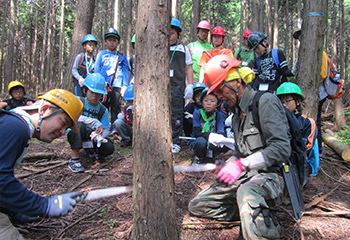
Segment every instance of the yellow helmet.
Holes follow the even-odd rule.
[[[23,87],[25,93],[26,90],[23,84],[20,82],[16,80],[17,81],[11,81],[8,86],[8,93],[10,94],[12,93],[10,93],[12,88],[19,86]]]
[[[70,128],[75,132],[79,131],[78,130],[76,123],[82,112],[83,106],[83,104],[80,99],[75,96],[75,95],[68,91],[63,89],[53,89],[38,97],[37,100],[42,99],[46,100],[56,105],[60,108],[65,112],[66,112],[73,122],[73,126]]]

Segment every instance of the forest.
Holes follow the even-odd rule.
[[[47,1],[37,0],[3,0],[0,18],[0,39],[0,92],[6,90],[8,83],[13,80],[20,80],[28,88],[30,93],[34,96],[41,92],[55,87],[70,88],[72,83],[71,69],[74,57],[83,50],[81,46],[81,40],[84,34],[93,33],[99,42],[96,52],[105,48],[103,35],[108,28],[114,26],[119,32],[121,36],[121,43],[119,49],[129,57],[133,53],[130,42],[135,30],[135,25],[137,17],[137,0],[117,0],[113,1],[103,0],[98,1],[90,0],[51,0]],[[202,19],[207,19],[213,27],[219,25],[225,29],[226,36],[224,46],[234,50],[241,46],[243,33],[248,29],[263,31],[267,36],[272,47],[284,50],[290,69],[297,57],[299,42],[293,39],[292,35],[294,31],[300,29],[304,13],[303,0],[266,0],[262,1],[242,0],[207,1],[195,0],[172,0],[172,15],[178,18],[182,24],[183,31],[181,41],[186,44],[196,40],[196,25]],[[350,37],[348,33],[350,26],[350,5],[348,0],[328,0],[328,6],[324,6],[327,19],[327,28],[324,47],[337,65],[344,79],[348,79]],[[93,24],[82,29],[75,39],[74,34],[84,22],[77,19],[80,11],[85,22],[89,22]]]

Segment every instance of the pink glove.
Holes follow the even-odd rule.
[[[236,161],[229,162],[225,164],[217,174],[217,179],[218,177],[219,181],[226,183],[229,185],[233,184],[237,179],[240,175],[244,169],[240,158]]]

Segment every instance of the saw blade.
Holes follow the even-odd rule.
[[[93,190],[87,193],[87,195],[84,200],[93,200],[108,197],[117,195],[130,192],[134,189],[133,188],[132,186],[123,186],[119,187],[112,187],[103,189]]]
[[[207,164],[189,165],[190,166],[178,165],[174,166],[174,171],[177,172],[197,172],[206,171],[215,170],[217,166],[216,164],[211,163],[207,163]]]

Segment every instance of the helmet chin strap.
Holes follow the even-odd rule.
[[[208,39],[204,39],[199,36],[199,34],[197,34],[197,39],[198,37],[201,41],[206,42],[207,40]]]
[[[39,140],[41,140],[40,136],[40,132],[41,124],[44,119],[47,119],[53,117],[53,116],[63,112],[64,111],[60,108],[57,110],[53,112],[49,115],[45,117],[42,117],[40,113],[41,111],[41,106],[38,110],[39,118],[37,126],[35,130],[35,137]]]

